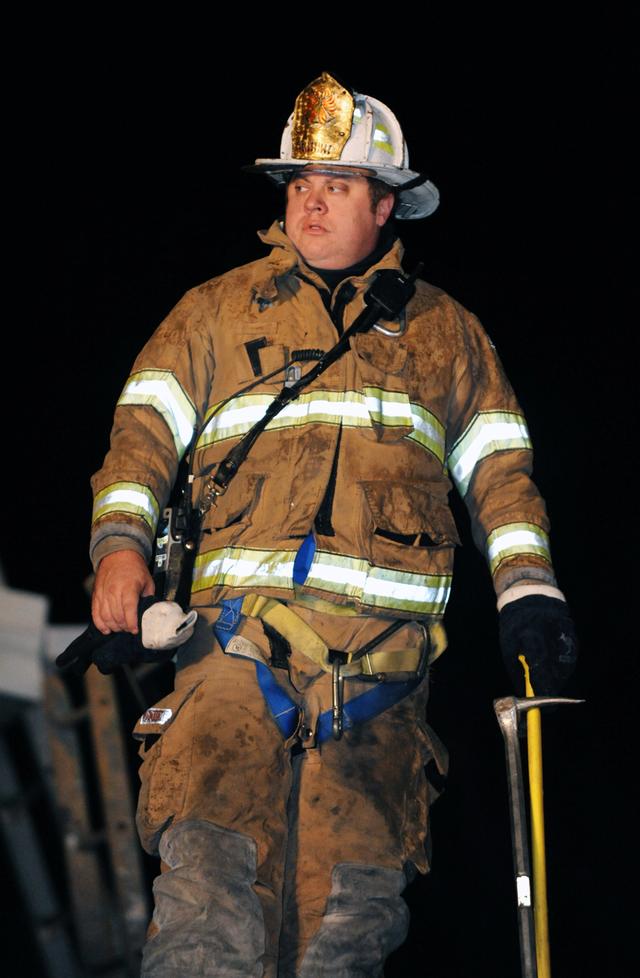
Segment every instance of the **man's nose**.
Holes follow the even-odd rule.
[[[310,211],[322,211],[326,210],[326,203],[321,189],[311,189],[310,190],[305,199],[305,208]]]

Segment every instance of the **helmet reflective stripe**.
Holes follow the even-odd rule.
[[[444,458],[444,430],[437,418],[420,405],[410,402],[407,395],[401,392],[391,392],[368,386],[361,391],[312,391],[304,393],[285,407],[267,426],[268,431],[315,423],[342,424],[347,427],[372,427],[374,423],[390,427],[405,427],[409,430],[407,436],[435,455],[442,462]],[[198,441],[199,448],[245,434],[262,417],[274,399],[273,394],[240,395],[231,400],[220,412],[212,417]]]
[[[542,528],[534,524],[524,522],[504,525],[493,531],[487,538],[487,556],[492,575],[496,572],[500,564],[506,559],[513,556],[525,554],[530,554],[538,556],[551,563],[548,535]]]
[[[447,461],[451,476],[460,493],[464,497],[468,489],[477,465],[483,459],[499,451],[518,449],[531,450],[531,442],[524,416],[509,412],[484,412],[475,416],[450,453]]]
[[[376,148],[388,153],[393,156],[394,151],[389,134],[385,127],[380,123],[375,125],[373,133],[373,144]]]
[[[195,561],[192,590],[195,592],[222,585],[240,587],[255,587],[264,586],[293,588],[293,569],[296,551],[263,551],[230,547],[221,550],[200,554]]]
[[[179,459],[183,456],[192,438],[196,419],[196,412],[191,401],[172,372],[149,369],[134,373],[128,380],[118,401],[118,405],[146,405],[152,407],[163,417],[171,432]]]
[[[413,612],[417,614],[442,615],[450,593],[451,577],[447,575],[423,575],[373,566],[367,560],[319,551],[315,555],[305,583],[326,592],[347,596],[368,606]],[[294,590],[293,570],[296,553],[291,551],[262,551],[238,548],[227,548],[199,555],[196,560],[192,591],[197,592],[219,586],[250,588],[259,587],[276,587]]]
[[[151,528],[155,529],[159,514],[159,506],[153,494],[149,488],[141,484],[130,482],[117,482],[102,490],[95,496],[93,509],[92,524],[105,516],[110,516],[115,513],[126,513],[141,516]]]

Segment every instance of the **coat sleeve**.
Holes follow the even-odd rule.
[[[185,295],[160,326],[138,356],[116,406],[109,451],[101,468],[91,479],[94,497],[90,554],[94,568],[107,553],[132,548],[150,560],[158,518],[169,497],[179,465],[205,412],[215,366],[212,345],[212,326],[215,320],[215,305],[209,292],[207,302],[196,288]]]
[[[507,378],[495,348],[476,317],[457,304],[458,313],[458,338],[447,430],[447,463],[452,478],[469,512],[474,540],[479,549],[485,554],[498,596],[515,583],[534,583],[556,587],[549,546],[549,523],[544,502],[532,479],[533,453],[526,421]]]

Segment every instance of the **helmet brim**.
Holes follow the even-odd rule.
[[[411,220],[425,218],[434,212],[439,204],[439,193],[435,185],[418,172],[407,169],[399,171],[397,167],[387,167],[360,162],[351,166],[339,160],[318,162],[306,160],[259,159],[253,164],[242,166],[244,171],[264,174],[278,185],[285,185],[297,170],[312,168],[315,172],[324,171],[330,173],[335,171],[352,172],[357,169],[389,185],[396,192],[397,202],[394,216],[401,220]]]

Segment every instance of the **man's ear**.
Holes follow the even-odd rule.
[[[387,222],[393,210],[395,202],[395,196],[391,193],[381,199],[376,206],[376,223],[380,228]]]

